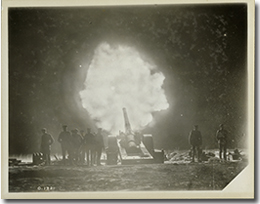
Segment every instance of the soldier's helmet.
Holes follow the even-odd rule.
[[[46,128],[42,128],[41,130],[44,134],[47,130]]]

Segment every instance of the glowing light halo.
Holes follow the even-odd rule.
[[[164,90],[162,88],[163,82],[165,78],[163,73],[159,72],[155,64],[146,61],[136,49],[132,47],[124,45],[111,46],[109,43],[103,42],[95,49],[93,57],[89,66],[86,79],[84,83],[85,89],[79,92],[83,108],[87,110],[92,119],[95,119],[97,127],[99,127],[111,133],[116,133],[124,128],[124,124],[122,108],[126,106],[131,125],[134,130],[141,130],[153,120],[152,113],[158,111],[167,109],[169,105],[166,98]]]

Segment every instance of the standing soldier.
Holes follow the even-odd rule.
[[[103,148],[104,148],[104,142],[103,137],[101,133],[102,129],[100,128],[99,127],[98,132],[95,137],[96,145],[95,144],[96,150],[96,163],[97,165],[101,165],[100,161]]]
[[[224,160],[226,160],[227,143],[227,132],[224,128],[224,125],[222,124],[221,123],[219,127],[221,128],[218,131],[217,129],[216,138],[217,139],[219,146],[219,158],[222,159],[222,154],[223,152]]]
[[[67,125],[63,125],[62,128],[63,126],[63,130],[59,135],[58,140],[61,144],[62,154],[64,162],[66,159],[66,155],[68,152],[69,158],[70,160],[71,158],[71,134],[68,130],[67,132]]]
[[[201,151],[200,147],[202,144],[202,138],[201,133],[198,129],[198,125],[195,125],[193,130],[190,132],[189,139],[190,144],[192,147],[192,162],[196,161],[195,160],[195,155],[197,152],[197,157],[199,162],[201,161],[201,157],[200,159],[201,153],[200,155]]]
[[[51,145],[52,145],[54,141],[53,137],[49,134],[47,132],[46,128],[43,128],[42,131],[43,134],[41,138],[41,151],[43,154],[44,159],[45,161],[45,165],[50,165],[50,161],[51,161],[50,157]]]
[[[73,157],[77,163],[78,162],[80,161],[80,155],[81,147],[83,139],[81,135],[78,133],[78,129],[74,129],[72,132],[72,136],[73,150]]]
[[[94,139],[95,139],[93,134],[91,133],[91,129],[89,128],[88,127],[87,132],[85,136],[85,142],[84,140],[85,148],[84,156],[86,152],[87,158],[87,165],[93,165],[94,158],[95,152],[95,143]]]

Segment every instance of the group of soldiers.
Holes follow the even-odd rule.
[[[192,162],[196,161],[195,160],[195,157],[197,154],[197,158],[200,163],[201,161],[201,157],[202,151],[201,147],[202,143],[202,137],[201,133],[198,129],[198,125],[195,125],[193,130],[190,132],[189,137],[189,142],[192,147]],[[224,125],[220,123],[219,128],[216,133],[216,139],[218,143],[219,147],[219,157],[220,159],[224,158],[224,160],[227,160],[227,130],[224,129]]]
[[[99,128],[97,133],[92,134],[90,128],[87,129],[87,133],[85,135],[83,131],[79,131],[76,129],[69,131],[67,129],[67,125],[63,125],[62,128],[63,128],[62,132],[58,135],[58,141],[61,145],[62,154],[62,158],[64,162],[68,161],[71,164],[77,164],[82,163],[83,165],[86,161],[88,165],[101,165],[100,161],[102,152],[104,148],[104,143],[102,134],[101,133],[103,129]],[[54,141],[53,137],[47,132],[46,128],[43,128],[42,131],[41,151],[43,154],[44,160],[46,161],[46,165],[50,165],[50,156],[51,146]]]
[[[91,133],[91,129],[89,127],[85,135],[83,130],[79,132],[77,129],[70,131],[67,130],[67,125],[63,125],[63,130],[58,137],[58,141],[61,145],[62,153],[62,157],[63,161],[68,161],[72,164],[79,163],[83,163],[87,162],[87,165],[101,165],[100,161],[102,152],[104,148],[104,143],[102,134],[101,133],[103,129],[99,128],[97,133]],[[201,147],[202,143],[202,137],[201,133],[198,129],[198,125],[195,125],[193,130],[189,133],[189,142],[192,147],[192,161],[194,162],[196,156],[199,162],[201,161],[201,157],[202,151]],[[227,132],[224,128],[224,124],[220,124],[219,128],[216,134],[216,140],[218,141],[219,149],[219,158],[222,159],[227,160]],[[42,131],[41,151],[48,166],[50,163],[50,156],[51,146],[54,141],[53,137],[47,132],[46,128],[43,128]]]

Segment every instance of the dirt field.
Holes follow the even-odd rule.
[[[148,191],[157,190],[221,190],[247,165],[247,161],[233,161],[221,162],[213,160],[209,162],[196,163],[184,162],[168,162],[164,164],[131,165],[101,166],[95,166],[91,167],[85,166],[63,166],[59,165],[45,166],[35,166],[29,165],[9,166],[9,192],[37,192],[52,191],[56,192],[75,191],[131,191],[148,190]]]

